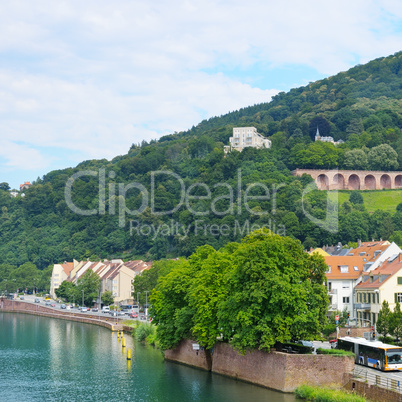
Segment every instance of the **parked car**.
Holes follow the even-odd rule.
[[[46,302],[45,304],[46,306],[50,306],[52,304],[50,302]]]
[[[24,300],[24,296],[20,296],[20,300]]]
[[[92,312],[98,312],[98,308],[92,308]]]
[[[314,346],[312,342],[311,341],[299,340],[295,343],[300,344],[301,344],[301,345],[309,347],[314,348]]]
[[[51,303],[50,305],[51,307],[55,307],[57,306],[53,303]]]
[[[136,313],[131,313],[130,316],[132,318],[138,318],[138,314]]]
[[[40,303],[40,300],[37,298],[35,298],[34,302],[36,303]]]
[[[103,306],[102,309],[102,313],[106,313],[110,312],[110,307],[108,306]]]
[[[83,312],[87,312],[88,310],[88,308],[86,307],[82,307],[81,310]]]
[[[61,304],[60,307],[62,309],[66,309],[66,305],[65,304]]]

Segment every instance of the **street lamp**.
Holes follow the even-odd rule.
[[[82,289],[82,306],[84,306],[84,289]]]

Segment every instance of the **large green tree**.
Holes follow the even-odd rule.
[[[375,147],[370,150],[368,154],[369,167],[374,170],[395,170],[399,167],[398,158],[398,154],[390,145],[386,144],[382,144]]]
[[[77,282],[77,287],[76,300],[84,300],[84,306],[92,306],[94,301],[99,297],[100,283],[101,279],[96,273],[89,269],[85,274],[80,277]]]
[[[276,343],[300,338],[309,339],[319,335],[321,328],[325,324],[328,301],[327,293],[324,286],[326,266],[322,257],[305,253],[299,241],[273,234],[267,228],[252,233],[243,240],[241,244],[231,243],[216,252],[211,246],[202,246],[186,261],[179,261],[174,269],[167,275],[160,278],[152,298],[152,311],[162,348],[173,348],[183,337],[191,337],[207,348],[212,348],[217,339],[221,337],[241,351],[256,348],[268,350]]]
[[[327,293],[324,286],[326,265],[322,257],[305,253],[299,241],[273,234],[267,230],[261,230],[252,233],[244,239],[234,256],[236,267],[228,282],[228,297],[222,305],[218,315],[224,336],[238,349],[242,351],[256,348],[269,351],[276,342],[284,342],[293,339],[311,339],[319,335],[322,327],[325,323],[328,303]]]
[[[138,300],[141,305],[145,304],[147,296],[146,295],[148,291],[148,303],[150,300],[150,298],[159,278],[168,274],[176,264],[176,260],[161,260],[153,263],[152,267],[149,269],[144,271],[139,275],[135,276],[133,283],[134,289],[133,296],[134,300]]]

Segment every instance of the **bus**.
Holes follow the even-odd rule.
[[[139,306],[136,304],[130,305],[132,304],[120,304],[120,308],[122,312],[123,311],[130,314],[133,313],[139,313]]]
[[[358,337],[340,337],[337,342],[337,349],[340,349],[353,352],[356,356],[355,361],[358,364],[363,365],[384,371],[389,371],[402,370],[402,347],[383,343],[379,341],[370,341],[364,338]]]

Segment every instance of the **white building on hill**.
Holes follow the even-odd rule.
[[[229,138],[230,145],[224,147],[224,152],[227,153],[233,150],[236,150],[240,152],[247,147],[251,147],[260,149],[265,148],[271,148],[271,141],[267,138],[258,133],[256,127],[238,127],[233,129],[233,136]]]

